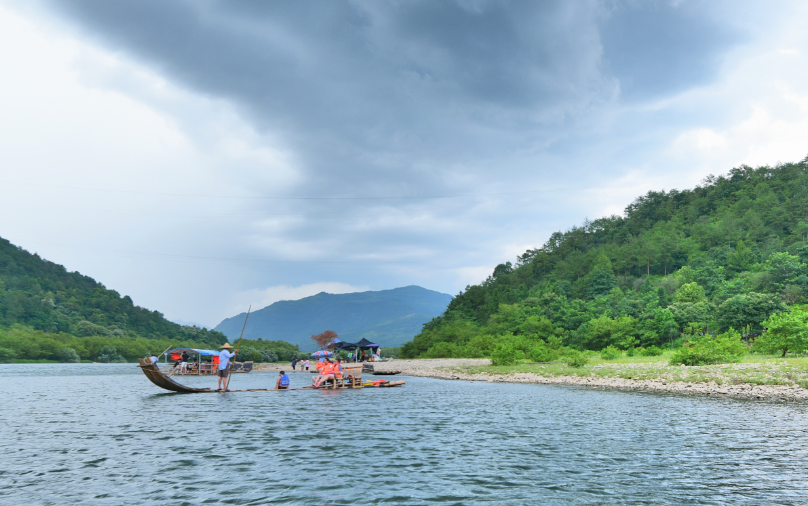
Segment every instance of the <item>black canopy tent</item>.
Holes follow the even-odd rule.
[[[367,349],[365,348],[378,348],[379,346],[380,345],[371,342],[364,338],[355,345],[359,348]]]
[[[334,343],[334,350],[337,351],[343,351],[341,350],[350,351],[354,350],[358,347],[357,344],[344,342],[340,341],[338,341]]]

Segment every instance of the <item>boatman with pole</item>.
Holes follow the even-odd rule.
[[[222,350],[219,354],[218,375],[218,386],[217,391],[221,391],[224,383],[225,391],[227,391],[227,384],[229,376],[229,360],[237,355],[238,349],[237,349],[232,353],[227,351],[233,347],[228,343],[222,346]]]

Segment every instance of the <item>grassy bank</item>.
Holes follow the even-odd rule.
[[[529,373],[549,377],[564,377],[618,378],[637,380],[662,380],[672,382],[707,383],[714,382],[719,385],[749,384],[754,385],[797,385],[803,388],[808,388],[808,357],[789,357],[784,359],[779,357],[762,355],[748,355],[739,363],[698,366],[672,366],[668,363],[671,352],[667,352],[661,356],[653,357],[625,357],[609,361],[593,358],[586,366],[578,368],[571,367],[562,362],[542,363],[521,363],[511,366],[495,366],[491,365],[452,367],[443,368],[454,373],[508,376],[518,373]]]

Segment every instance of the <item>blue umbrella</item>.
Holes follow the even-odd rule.
[[[328,357],[333,356],[333,353],[329,351],[321,350],[310,355],[310,357]]]

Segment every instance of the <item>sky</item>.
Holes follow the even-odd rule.
[[[316,294],[388,289],[412,284],[451,294],[484,280],[496,265],[544,244],[550,234],[598,217],[621,213],[635,198],[651,190],[685,189],[740,165],[771,165],[802,160],[808,152],[808,4],[803,2],[581,0],[577,1],[367,1],[137,0],[0,0],[0,236],[27,250],[89,276],[173,320],[214,326],[226,317],[278,301]]]

